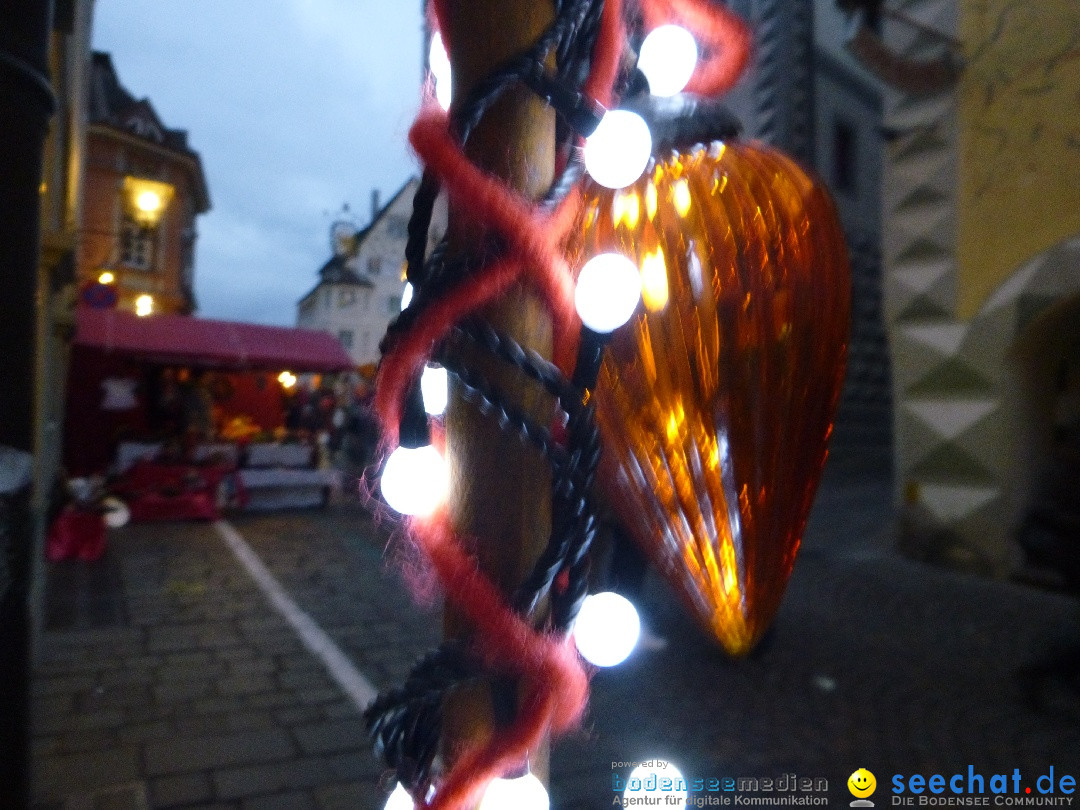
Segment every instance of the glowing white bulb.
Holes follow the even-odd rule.
[[[405,310],[411,302],[413,297],[414,291],[413,285],[410,283],[406,283],[403,290],[400,306],[401,310]]]
[[[547,792],[542,782],[535,776],[530,773],[520,777],[511,779],[496,778],[489,785],[477,810],[548,810],[550,804]]]
[[[431,415],[441,415],[445,410],[448,399],[448,376],[445,368],[427,366],[423,371],[420,382],[425,411]]]
[[[153,312],[154,301],[153,297],[147,294],[139,295],[135,300],[135,314],[141,317],[150,316]]]
[[[436,98],[443,110],[448,110],[450,105],[452,95],[451,90],[451,65],[440,33],[436,32],[432,38],[429,54],[429,66],[435,82]]]
[[[448,486],[448,476],[445,462],[441,455],[430,444],[419,448],[399,447],[393,451],[387,461],[381,477],[381,491],[386,502],[399,513],[412,516],[429,514],[445,500]]]
[[[696,42],[688,30],[676,25],[662,25],[652,30],[646,37],[641,47],[637,66],[648,79],[651,94],[658,96],[672,96],[682,91],[691,78],[697,63],[698,52]]]
[[[625,110],[609,110],[604,115],[595,132],[586,139],[583,154],[586,169],[596,182],[606,187],[614,189],[622,188],[636,181],[641,175],[649,161],[652,149],[652,138],[647,124],[638,114]]]
[[[583,603],[576,620],[573,631],[575,643],[582,657],[596,666],[607,667],[616,665],[624,661],[634,649],[640,633],[640,619],[632,603],[621,595],[611,592],[604,592],[588,596]]]
[[[414,810],[415,804],[413,798],[399,782],[389,796],[383,810]]]
[[[575,296],[575,307],[584,324],[595,332],[608,333],[621,326],[631,317],[641,297],[641,278],[637,268],[631,260],[621,254],[605,253],[592,258],[582,267],[576,283]]]
[[[633,769],[627,778],[623,804],[662,804],[664,808],[671,807],[677,809],[686,807],[687,791],[686,782],[680,771],[674,766],[662,760],[655,759]],[[651,799],[655,801],[644,802],[643,799]]]
[[[388,797],[384,810],[414,810],[415,803],[412,797],[401,783],[397,783],[394,789]],[[427,801],[430,802],[435,793],[435,787],[429,784],[427,794]]]
[[[122,527],[128,523],[130,519],[130,511],[127,505],[117,497],[110,496],[102,499],[102,507],[105,509],[104,514],[104,522],[110,528],[118,528]]]

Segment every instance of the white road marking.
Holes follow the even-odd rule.
[[[292,600],[259,557],[234,527],[225,520],[217,520],[213,526],[240,563],[248,572],[271,604],[296,632],[303,645],[324,664],[328,673],[345,693],[358,710],[362,711],[377,697],[377,691],[370,682],[352,663],[344,653],[317,623]]]

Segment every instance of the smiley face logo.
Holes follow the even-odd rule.
[[[860,768],[852,773],[847,782],[850,793],[857,798],[863,799],[873,794],[876,788],[876,778],[871,772],[864,768]]]

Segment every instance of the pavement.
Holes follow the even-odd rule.
[[[107,556],[96,564],[69,562],[51,565],[34,684],[34,810],[128,810],[132,808],[236,808],[262,810],[382,808],[382,773],[365,740],[356,694],[399,684],[416,657],[436,644],[441,623],[435,599],[417,607],[399,572],[412,569],[403,553],[384,554],[390,532],[351,501],[319,510],[232,517],[228,521],[264,565],[286,597],[344,653],[340,666],[358,678],[360,693],[343,688],[233,554],[220,526],[198,523],[137,525],[110,532]],[[761,648],[747,659],[732,662],[687,618],[663,584],[650,577],[642,606],[650,630],[668,642],[664,648],[637,652],[623,666],[595,674],[585,726],[553,746],[550,792],[555,810],[596,810],[613,806],[613,777],[627,778],[630,764],[659,757],[675,764],[687,778],[776,777],[785,774],[826,780],[829,805],[848,806],[847,775],[862,766],[878,774],[878,806],[887,805],[892,774],[1021,773],[1031,783],[1050,768],[1080,777],[1080,699],[1058,675],[1030,676],[1063,645],[1080,643],[1080,607],[1074,598],[1012,583],[987,580],[903,559],[893,551],[890,486],[880,473],[835,468],[825,477],[781,612]]]

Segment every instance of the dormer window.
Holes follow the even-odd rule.
[[[159,126],[145,117],[140,115],[131,115],[124,123],[124,128],[136,136],[159,143],[164,142],[164,134]]]

